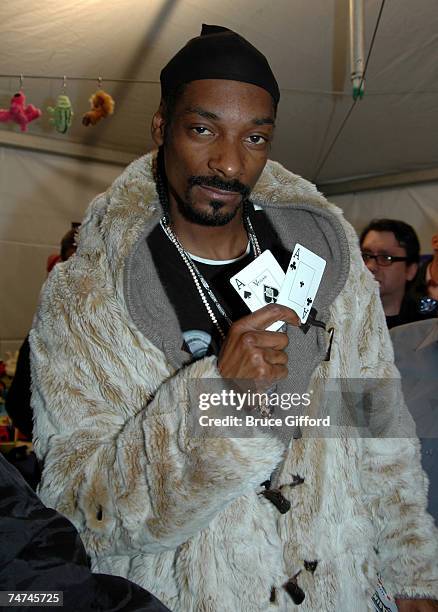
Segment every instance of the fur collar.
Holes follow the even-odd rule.
[[[153,151],[131,163],[104,194],[96,198],[85,219],[80,234],[80,249],[84,254],[87,250],[91,256],[96,247],[95,238],[95,222],[99,224],[99,232],[103,241],[102,247],[106,251],[108,264],[114,274],[120,272],[123,262],[140,236],[145,224],[153,217],[159,218],[160,210],[155,184],[153,169],[156,152]],[[345,226],[341,210],[327,201],[310,182],[288,171],[277,162],[268,161],[262,174],[252,193],[252,199],[255,204],[264,207],[311,207],[314,213],[337,218]],[[91,231],[87,233],[87,227],[90,223]]]

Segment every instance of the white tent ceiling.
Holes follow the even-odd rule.
[[[24,78],[24,89],[29,101],[42,108],[53,103],[62,89],[62,76],[67,75],[67,91],[76,112],[72,129],[65,135],[57,134],[49,124],[47,114],[30,125],[27,135],[18,133],[18,126],[0,124],[0,143],[81,155],[123,163],[150,148],[149,122],[159,100],[159,71],[168,60],[189,38],[198,34],[202,22],[220,24],[234,29],[246,37],[267,55],[280,84],[282,96],[272,156],[296,172],[319,183],[359,176],[378,175],[438,167],[438,0],[386,0],[367,72],[365,98],[357,103],[335,146],[318,176],[317,169],[352,103],[349,64],[348,0],[123,0],[46,0],[42,3],[32,0],[1,3],[0,73],[4,75],[60,76],[58,80]],[[88,98],[97,87],[97,77],[102,75],[104,87],[116,100],[116,113],[95,127],[81,126],[81,116],[88,108]],[[382,0],[365,0],[365,51],[368,49]],[[11,97],[19,87],[19,78],[0,77],[0,107],[7,107]],[[73,77],[91,77],[94,81],[78,81]],[[120,78],[135,82],[116,82]]]

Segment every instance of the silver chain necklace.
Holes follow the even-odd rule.
[[[207,282],[201,273],[190,255],[184,248],[175,234],[170,227],[166,215],[160,219],[160,224],[165,234],[175,247],[186,265],[194,282],[196,288],[211,320],[224,341],[226,335],[215,314],[204,292],[206,292],[220,314],[225,320],[230,328],[232,322]],[[261,250],[254,230],[248,215],[245,219],[249,240],[254,252],[255,258],[261,254]]]

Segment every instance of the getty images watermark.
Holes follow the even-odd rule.
[[[206,380],[194,382],[190,393],[190,411],[188,424],[194,436],[225,437],[253,437],[265,432],[278,433],[282,436],[295,437],[299,428],[310,428],[327,430],[331,425],[331,418],[329,414],[315,413],[312,406],[313,391],[302,392],[277,392],[276,387],[263,391],[255,391],[253,385],[244,386],[243,381],[238,385],[230,381]]]
[[[269,432],[286,439],[302,437],[409,438],[416,434],[422,437],[438,437],[438,420],[436,416],[438,401],[408,402],[410,413],[404,403],[400,380],[395,378],[367,379],[317,379],[303,391],[304,384],[299,381],[294,385],[288,381],[282,381],[268,390],[258,391],[251,381],[218,379],[191,379],[188,384],[188,403],[186,409],[186,425],[189,429],[188,434],[197,437],[252,437]]]
[[[312,391],[301,394],[297,393],[253,392],[249,390],[245,392],[240,392],[233,389],[223,389],[219,392],[200,393],[198,405],[200,411],[205,412],[198,417],[200,427],[326,427],[330,427],[330,414],[323,418],[313,418],[306,414],[282,414],[278,410],[287,411],[300,407],[310,407]],[[206,412],[218,407],[234,409],[237,414],[226,414],[221,416],[206,414]],[[244,414],[249,410],[254,412]]]

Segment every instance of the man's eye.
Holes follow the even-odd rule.
[[[247,139],[251,144],[259,145],[260,144],[264,144],[268,142],[268,140],[266,137],[256,134],[252,134],[254,135],[250,135]]]
[[[213,133],[209,129],[203,126],[195,126],[191,128],[193,132],[194,132],[199,135],[210,135]]]

